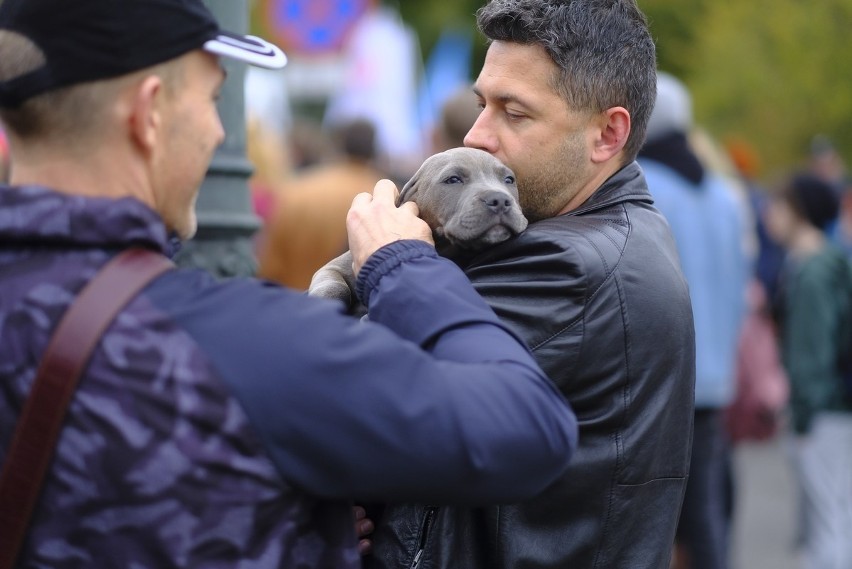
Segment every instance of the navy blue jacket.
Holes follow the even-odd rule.
[[[174,270],[158,278],[128,305],[105,334],[76,392],[23,557],[34,564],[56,567],[98,566],[201,567],[240,563],[240,567],[358,567],[349,500],[408,500],[457,503],[510,502],[537,494],[563,473],[577,442],[576,417],[527,351],[478,296],[461,271],[423,242],[400,240],[373,254],[359,276],[359,289],[370,308],[371,323],[347,317],[335,302],[315,299],[253,279],[217,280],[201,270]],[[72,197],[38,187],[0,188],[0,461],[4,456],[14,425],[53,327],[84,284],[117,252],[132,245],[168,252],[169,239],[158,215],[138,201]]]

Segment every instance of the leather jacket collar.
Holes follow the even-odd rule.
[[[649,191],[641,168],[637,162],[633,161],[618,171],[605,181],[597,191],[584,203],[579,207],[565,215],[578,215],[610,207],[615,204],[627,201],[642,201],[653,204],[653,199]]]

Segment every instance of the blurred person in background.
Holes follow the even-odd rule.
[[[10,164],[8,142],[1,123],[0,125],[0,183],[4,183],[8,182],[10,173]]]
[[[838,215],[828,223],[825,229],[830,238],[846,253],[848,258],[852,261],[852,179],[849,175],[845,162],[837,149],[830,139],[824,135],[817,135],[812,139],[809,163],[809,171],[820,179],[828,183],[838,196]]]
[[[275,203],[264,227],[264,236],[258,243],[258,276],[300,290],[307,290],[314,273],[327,262],[349,249],[346,230],[346,216],[355,195],[364,192],[370,192],[377,182],[387,176],[374,165],[376,154],[375,128],[370,120],[356,119],[342,123],[329,134],[338,151],[334,158],[302,170],[275,192]]]
[[[825,180],[808,171],[791,175],[770,202],[767,218],[769,233],[787,249],[776,305],[776,320],[779,326],[782,359],[790,381],[794,461],[800,490],[800,539],[803,569],[847,569],[852,566],[852,421],[852,400],[838,363],[852,351],[852,269],[847,258],[827,237],[825,230],[837,216],[838,197],[834,188]]]
[[[832,140],[824,134],[816,134],[811,141],[807,170],[817,178],[827,183],[835,193],[841,206],[845,200],[845,195],[852,184],[852,180],[848,175],[845,161]],[[852,242],[852,234],[848,231],[850,227],[848,219],[841,218],[842,208],[838,208],[838,215],[827,223],[824,230],[834,241],[844,246]]]
[[[432,131],[431,142],[432,153],[437,153],[452,148],[464,146],[464,139],[480,114],[479,102],[470,85],[465,85],[452,94],[441,107],[437,122]]]
[[[776,291],[777,284],[785,253],[784,248],[773,239],[768,233],[765,220],[769,200],[768,189],[758,182],[759,162],[757,153],[751,145],[742,140],[731,140],[726,144],[726,149],[746,189],[749,202],[753,216],[754,230],[757,241],[757,256],[755,262],[755,276],[764,290],[765,296],[769,299],[774,298]]]
[[[334,129],[328,129],[316,120],[304,117],[296,116],[286,133],[285,142],[288,157],[293,173],[297,174],[312,167],[322,164],[335,158],[338,153],[337,147],[338,143],[333,139],[335,135]]]
[[[825,182],[839,195],[849,182],[845,161],[830,138],[822,134],[817,134],[811,141],[808,169],[815,176]]]
[[[253,167],[253,171],[248,183],[251,195],[253,209],[256,215],[261,219],[262,227],[267,223],[273,209],[277,192],[287,181],[291,176],[292,168],[284,139],[274,129],[268,128],[266,124],[256,119],[248,119],[246,133],[246,154]]]
[[[690,144],[689,135],[693,125],[691,96],[683,83],[668,73],[658,72],[656,104],[648,124],[647,136],[638,158],[656,206],[669,222],[689,289],[695,324],[696,368],[694,425],[690,473],[677,533],[677,541],[686,560],[677,566],[692,569],[723,569],[728,568],[731,500],[730,489],[731,467],[730,447],[724,421],[724,410],[734,398],[737,349],[745,313],[745,294],[751,268],[745,240],[748,229],[745,212],[733,188],[724,178],[703,164]]]
[[[736,392],[733,400],[725,412],[727,431],[733,445],[746,441],[769,441],[783,430],[789,394],[789,382],[782,364],[777,339],[777,332],[771,309],[771,300],[775,295],[785,252],[783,247],[769,236],[765,220],[769,199],[768,190],[758,181],[759,161],[755,148],[743,139],[731,139],[725,144],[725,149],[745,189],[750,210],[757,249],[754,271],[749,283],[746,299],[747,310],[738,348]]]
[[[852,261],[852,181],[848,181],[840,195],[839,202],[839,213],[831,235],[834,241],[846,254],[848,258]]]

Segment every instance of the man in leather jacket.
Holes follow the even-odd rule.
[[[669,226],[655,207],[636,158],[655,99],[655,48],[644,17],[633,0],[493,0],[477,12],[478,26],[491,41],[483,67],[474,87],[483,111],[465,139],[465,145],[487,150],[510,166],[517,175],[522,206],[531,223],[524,233],[480,255],[465,269],[480,294],[525,340],[543,369],[571,403],[579,419],[580,445],[566,473],[539,496],[522,503],[477,509],[410,504],[385,505],[372,537],[373,553],[365,558],[368,567],[519,569],[546,568],[662,569],[668,566],[688,471],[692,430],[695,365],[693,321],[688,292]]]

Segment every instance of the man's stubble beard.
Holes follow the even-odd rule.
[[[518,180],[519,190],[519,201],[523,212],[530,222],[555,217],[581,189],[588,164],[585,148],[585,142],[582,133],[574,133],[567,137],[554,155],[539,168]]]

